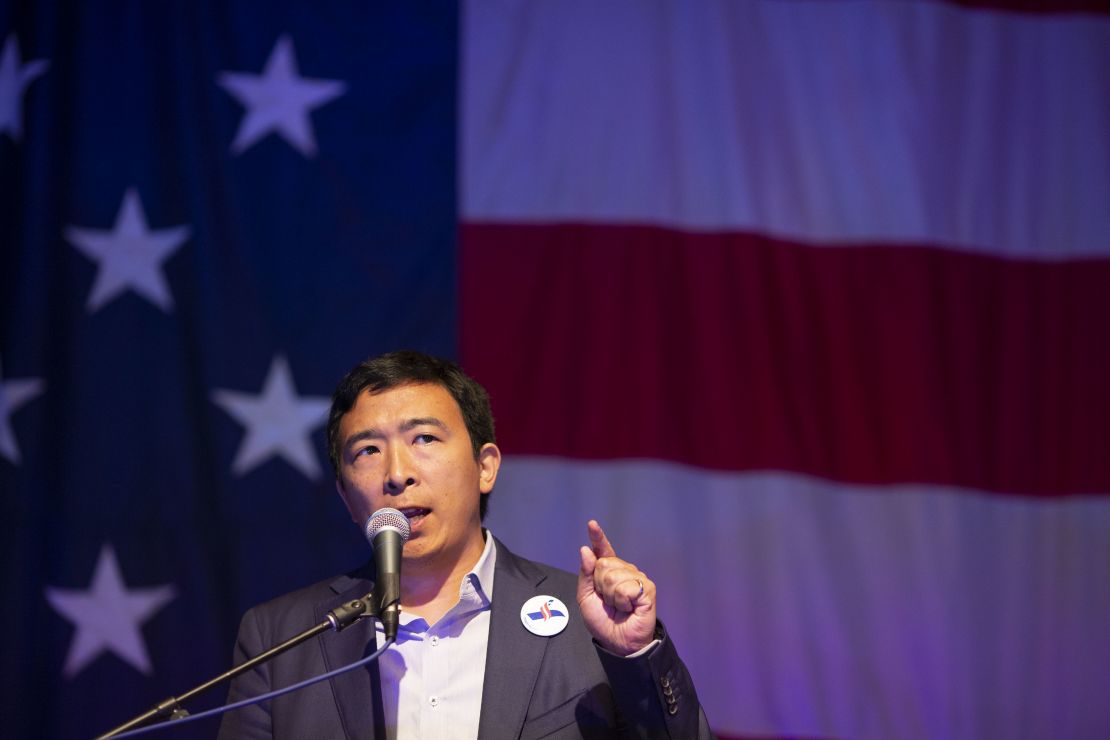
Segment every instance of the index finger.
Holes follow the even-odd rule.
[[[615,557],[616,554],[614,549],[600,525],[596,520],[590,520],[587,527],[592,549],[597,557]]]

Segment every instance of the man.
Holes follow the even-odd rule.
[[[336,473],[336,487],[354,522],[361,527],[373,512],[389,506],[408,516],[412,534],[403,549],[400,624],[397,641],[373,664],[275,700],[225,714],[220,738],[477,738],[712,737],[688,674],[656,616],[656,585],[635,566],[619,558],[597,522],[588,522],[589,547],[581,548],[581,569],[577,576],[515,556],[480,525],[501,463],[487,393],[454,364],[414,352],[395,352],[361,363],[341,381],[334,396],[328,425],[329,454]],[[297,591],[252,609],[244,616],[236,647],[236,664],[321,620],[330,609],[372,590],[372,564],[350,574]],[[363,619],[339,634],[327,633],[242,676],[232,684],[228,701],[254,696],[356,661],[383,642],[381,627]]]

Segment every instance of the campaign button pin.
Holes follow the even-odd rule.
[[[569,620],[569,613],[564,603],[557,598],[547,595],[540,595],[531,598],[523,604],[520,614],[521,620],[525,628],[534,634],[541,636],[553,636],[564,630]]]

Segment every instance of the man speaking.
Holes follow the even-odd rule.
[[[656,615],[656,586],[646,574],[618,556],[598,522],[590,521],[578,576],[515,556],[481,524],[501,463],[487,392],[453,363],[407,350],[386,354],[360,364],[342,379],[333,397],[328,426],[329,453],[336,475],[336,487],[354,522],[362,528],[372,514],[384,508],[398,509],[408,520],[411,534],[403,549],[398,638],[376,663],[268,702],[227,713],[221,726],[220,738],[367,738],[394,740],[456,738],[712,738],[689,675]],[[323,619],[329,610],[371,591],[375,577],[373,562],[357,571],[296,591],[249,610],[242,621],[234,655],[237,664]],[[324,634],[235,679],[228,701],[256,696],[359,660],[384,642],[381,625],[365,618],[342,632]]]

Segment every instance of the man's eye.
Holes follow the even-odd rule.
[[[356,450],[356,457],[374,454],[378,452],[378,448],[375,446],[369,445]]]
[[[414,442],[417,444],[423,445],[428,444],[436,440],[435,436],[431,434],[420,434],[415,437]]]

